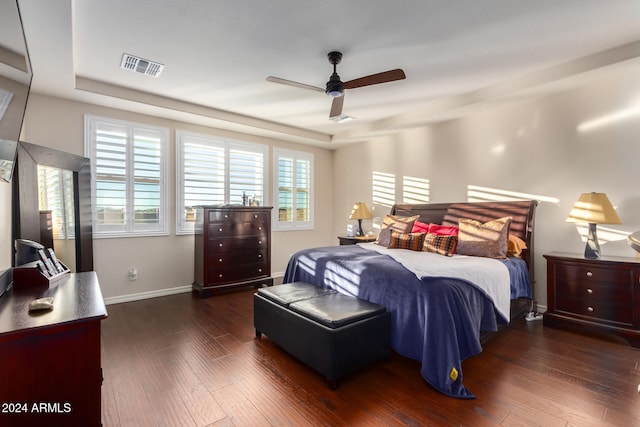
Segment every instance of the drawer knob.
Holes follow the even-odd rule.
[[[262,254],[258,254],[258,258],[262,258]]]
[[[254,214],[254,218],[258,218],[258,215],[256,214]]]
[[[589,270],[586,274],[587,277],[592,277],[593,275],[594,274],[590,271]]]
[[[590,306],[588,306],[587,309],[588,312],[592,313],[594,310],[594,308]]]
[[[223,276],[223,275],[221,272],[219,275],[219,278],[222,278]]]
[[[223,258],[219,258],[219,262],[222,263],[223,262]]]
[[[260,272],[261,274],[262,270],[261,267],[260,269],[259,267],[258,272]]]
[[[262,230],[262,227],[258,227],[258,230]]]
[[[222,247],[223,245],[223,243],[219,243],[219,247]]]
[[[588,294],[593,294],[593,290],[590,288],[588,288],[587,291]]]
[[[262,243],[261,239],[259,242],[258,240],[258,244],[262,244]]]

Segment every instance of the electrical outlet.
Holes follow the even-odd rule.
[[[134,268],[129,270],[129,279],[130,281],[134,281],[137,280],[138,276],[138,272],[136,268]]]

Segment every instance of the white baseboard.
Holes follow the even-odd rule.
[[[106,305],[135,301],[171,295],[190,292],[192,291],[192,284],[183,286],[159,290],[119,296],[105,298],[104,301]],[[284,272],[276,272],[271,275],[271,277],[276,279],[284,276]]]
[[[106,305],[128,302],[147,299],[183,293],[192,292],[192,285],[187,285],[183,286],[165,289],[125,295],[105,298],[104,301]]]

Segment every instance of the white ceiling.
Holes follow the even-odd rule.
[[[31,91],[229,130],[330,147],[378,134],[454,117],[473,106],[558,89],[580,77],[640,58],[640,0],[406,0],[400,1],[344,0],[304,1],[296,0],[244,1],[232,0],[19,0],[34,76]],[[332,100],[322,93],[266,82],[269,75],[323,87],[333,70],[325,55],[335,49],[345,54],[337,70],[343,81],[399,67],[408,75],[405,80],[346,91],[343,112],[357,119],[347,123],[334,123],[327,118]],[[124,52],[166,65],[159,79],[119,68]]]

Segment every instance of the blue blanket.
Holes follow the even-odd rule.
[[[302,281],[334,289],[344,294],[350,295],[385,306],[392,316],[391,346],[399,354],[422,362],[421,374],[429,384],[446,395],[459,398],[472,398],[476,397],[463,385],[462,363],[465,359],[481,352],[480,331],[496,331],[499,323],[505,322],[497,314],[492,302],[485,294],[466,281],[448,278],[424,278],[420,280],[411,272],[390,257],[352,245],[307,249],[294,254],[289,261],[283,283]],[[512,276],[511,298],[525,297],[530,298],[531,294],[526,265],[521,259],[504,260]]]

